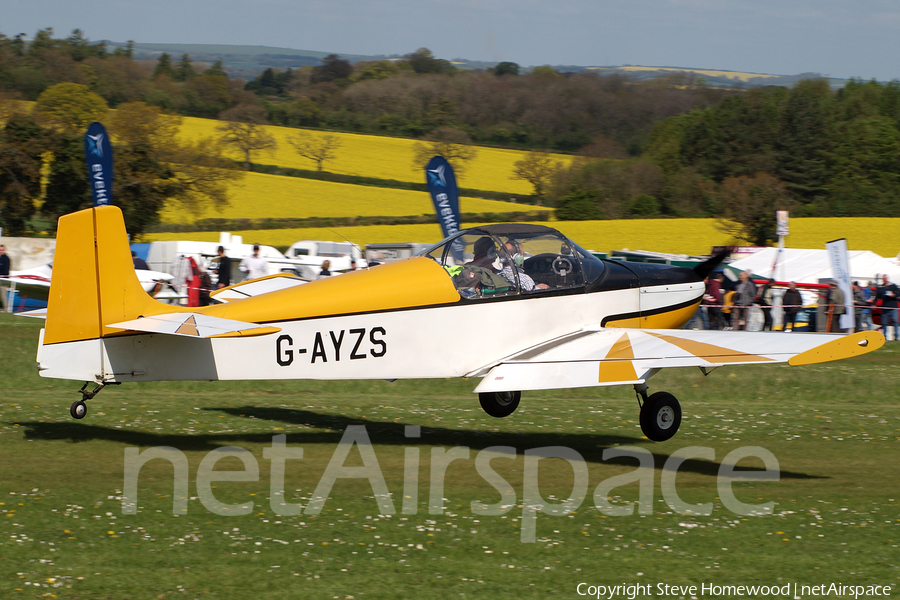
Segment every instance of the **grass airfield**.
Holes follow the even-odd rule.
[[[462,380],[375,382],[148,383],[108,387],[89,403],[88,417],[76,422],[67,412],[80,384],[39,378],[33,364],[40,321],[0,314],[0,356],[6,388],[0,411],[0,598],[291,598],[518,598],[577,597],[576,585],[650,584],[689,585],[801,584],[892,585],[895,595],[900,577],[900,412],[895,395],[900,386],[900,346],[891,343],[873,354],[837,363],[796,368],[775,366],[721,368],[705,379],[698,370],[668,370],[652,379],[652,390],[669,390],[681,400],[685,420],[674,439],[656,445],[641,437],[635,398],[629,387],[525,393],[519,411],[504,420],[486,416],[471,391],[476,382]],[[286,462],[286,502],[307,503],[348,425],[365,425],[397,513],[382,516],[367,480],[338,479],[320,515],[279,516],[270,507],[270,461],[262,455],[276,434],[286,434],[289,448],[303,447],[304,459]],[[524,450],[558,445],[576,450],[588,462],[588,495],[573,515],[537,515],[535,543],[521,543]],[[656,464],[652,515],[609,516],[593,506],[593,489],[608,477],[634,471],[635,461],[602,461],[602,450],[619,445],[649,448]],[[773,515],[741,517],[722,507],[715,479],[722,457],[741,446],[761,446],[778,457],[780,481],[735,483],[735,494],[743,503],[776,502]],[[213,482],[217,500],[232,503],[255,502],[252,513],[241,516],[219,516],[206,509],[197,498],[195,479],[200,462],[213,448],[229,445],[249,449],[259,465],[259,481]],[[173,468],[164,460],[149,461],[140,472],[137,515],[122,514],[124,448],[173,446],[188,456],[190,478],[187,514],[173,515]],[[714,502],[711,516],[677,515],[660,494],[660,469],[672,453],[691,445],[714,448],[715,460],[687,460],[678,471],[677,490],[685,502]],[[502,516],[476,516],[469,502],[497,503],[502,496],[475,471],[475,453],[498,444],[517,448],[516,460],[496,459],[490,464],[517,494],[515,504]],[[441,514],[429,514],[429,465],[432,448],[470,447],[471,460],[456,460],[446,470]],[[553,504],[572,493],[573,470],[561,459],[540,460],[540,493]],[[405,450],[420,450],[417,513],[402,514]],[[637,484],[614,488],[611,503],[628,507],[638,499]],[[237,458],[218,462],[216,470],[243,469]],[[421,425],[421,439],[404,438],[406,425]],[[361,465],[360,454],[353,448],[346,465]],[[749,460],[740,465],[758,469],[762,462]]]

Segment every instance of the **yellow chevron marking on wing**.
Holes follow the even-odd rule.
[[[195,318],[192,314],[176,331],[176,333],[186,335],[199,336],[196,324]]]
[[[627,359],[629,360],[634,359],[634,353],[627,333],[624,333],[614,344],[606,357],[608,359]]]
[[[748,362],[769,362],[775,360],[770,358],[718,346],[693,340],[686,339],[650,332],[646,333],[682,349],[698,357],[713,363]]]
[[[629,338],[626,332],[613,345],[605,359],[599,363],[598,383],[610,383],[620,381],[634,381],[638,379],[632,362],[631,361],[634,357],[633,350]]]

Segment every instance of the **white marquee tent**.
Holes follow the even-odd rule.
[[[757,276],[773,278],[777,281],[793,281],[799,283],[816,283],[832,277],[832,270],[827,251],[823,249],[801,249],[785,248],[778,260],[778,265],[773,275],[773,267],[779,252],[779,248],[765,248],[751,255],[729,263],[728,267],[741,271],[748,269]],[[886,273],[892,282],[900,283],[900,266],[896,263],[886,259],[870,251],[849,251],[851,281],[859,281],[861,285],[878,278],[877,284],[881,286],[881,275]]]

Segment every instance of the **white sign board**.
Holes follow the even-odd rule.
[[[844,329],[852,329],[855,325],[855,321],[853,301],[853,293],[850,284],[850,264],[846,239],[842,238],[837,240],[826,243],[826,248],[828,252],[832,268],[833,277],[836,281],[844,296],[845,313],[840,316],[840,327]]]
[[[789,211],[776,211],[776,232],[778,236],[785,236],[789,235]]]

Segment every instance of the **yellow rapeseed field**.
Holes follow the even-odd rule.
[[[712,246],[731,244],[747,245],[731,238],[716,228],[714,219],[656,219],[652,220],[633,220],[560,222],[551,224],[584,247],[600,251],[627,249],[698,255],[709,253]],[[785,238],[785,245],[794,248],[824,248],[826,242],[840,238],[847,238],[849,250],[870,250],[885,257],[895,257],[900,251],[900,218],[795,218],[790,221],[790,235]]]
[[[332,133],[341,140],[342,145],[336,152],[336,159],[325,163],[325,170],[335,173],[425,183],[424,171],[411,168],[415,140],[377,136],[341,133]],[[464,176],[458,180],[460,187],[517,194],[530,194],[534,190],[526,181],[512,180],[513,164],[525,155],[523,151],[478,147],[478,155],[467,164]],[[265,126],[267,130],[276,140],[278,147],[274,152],[258,153],[252,157],[255,163],[270,164],[291,168],[313,170],[317,167],[314,162],[298,155],[289,142],[290,137],[297,133],[299,129],[271,126]],[[215,128],[222,123],[214,120],[184,117],[181,130],[182,134],[187,139],[222,135]],[[571,160],[571,156],[553,155],[558,160],[567,165]],[[311,135],[322,136],[327,132],[310,131]],[[232,152],[232,157],[236,159],[243,158]]]
[[[191,223],[200,218],[296,218],[319,217],[396,216],[435,214],[429,194],[424,192],[326,182],[301,178],[279,176],[248,172],[243,180],[231,188],[230,205],[219,212],[211,208],[196,217],[172,203],[162,211],[161,218],[164,223]],[[549,210],[542,207],[474,198],[462,197],[460,201],[461,212],[480,213],[488,212],[501,213],[540,210]]]
[[[673,219],[669,220],[634,220],[559,222],[550,223],[584,248],[603,252],[625,249],[654,251],[697,255],[709,253],[712,246],[726,244],[732,241],[715,228],[713,219]],[[900,253],[900,242],[896,233],[900,230],[900,218],[810,218],[791,220],[791,235],[786,238],[786,246],[798,248],[823,248],[827,241],[843,237],[847,237],[850,250],[870,250],[885,257],[893,257]],[[342,235],[358,244],[393,242],[438,242],[442,236],[437,222],[433,225],[364,226],[360,227],[286,229],[231,232],[245,236],[245,240],[271,245],[285,246],[301,239],[343,241]],[[220,238],[215,231],[183,234],[150,234],[150,240],[167,240],[188,239],[202,241],[216,241]],[[464,227],[477,225],[464,222]]]

